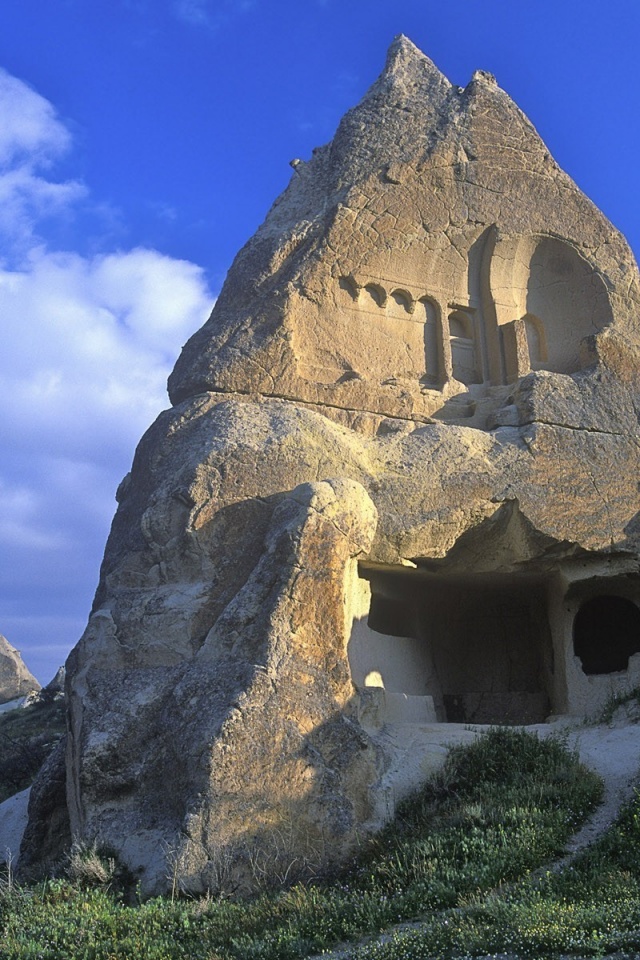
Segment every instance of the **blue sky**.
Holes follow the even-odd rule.
[[[456,84],[464,85],[476,68],[489,70],[529,116],[557,160],[640,251],[640,196],[635,179],[640,151],[640,72],[637,68],[640,10],[637,0],[535,0],[386,0],[4,0],[0,14],[0,377],[0,628],[41,680],[47,682],[82,632],[95,587],[118,482],[128,469],[137,439],[167,401],[164,383],[182,342],[205,320],[234,254],[254,231],[291,175],[290,162],[330,139],[342,114],[362,96],[383,66],[386,49],[396,33],[405,32]]]

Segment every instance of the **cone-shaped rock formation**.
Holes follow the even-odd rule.
[[[296,166],[289,186],[235,261],[210,319],[187,343],[170,379],[171,409],[161,415],[140,443],[130,475],[123,481],[89,627],[68,661],[67,802],[73,836],[107,841],[140,876],[145,891],[164,889],[173,875],[188,889],[250,887],[256,876],[277,879],[316,872],[345,858],[361,833],[377,829],[421,776],[425,725],[446,721],[537,723],[553,712],[586,714],[640,676],[640,579],[638,575],[638,274],[625,240],[556,165],[528,120],[488,74],[477,73],[464,90],[453,85],[403,36],[393,43],[383,75],[341,123],[333,141]]]
[[[24,663],[18,650],[11,646],[4,636],[0,635],[0,704],[9,702],[33,692],[40,690],[40,684],[32,675]]]

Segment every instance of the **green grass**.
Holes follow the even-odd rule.
[[[11,710],[0,715],[0,802],[29,786],[46,758],[65,733],[64,705],[62,700],[54,701],[37,701],[32,705]]]
[[[607,834],[559,873],[548,872],[540,879],[525,878],[500,895],[485,895],[461,911],[452,911],[432,917],[418,929],[404,934],[400,932],[389,943],[371,945],[352,954],[360,960],[423,960],[427,956],[450,957],[508,952],[520,957],[549,958],[570,955],[582,958],[599,957],[615,953],[627,958],[640,955],[640,793],[635,796]]]
[[[564,897],[581,904],[587,902],[583,889],[593,893],[593,909],[604,913],[600,895],[593,892],[595,871],[584,868],[583,885],[571,875],[575,893],[569,894],[569,881],[551,877],[536,886],[528,879],[530,871],[561,853],[566,840],[599,800],[601,785],[558,740],[542,740],[513,728],[492,730],[469,746],[453,748],[444,769],[424,791],[403,807],[396,821],[364,849],[348,870],[330,883],[301,885],[243,902],[207,899],[170,902],[159,898],[131,907],[117,893],[101,888],[87,889],[58,879],[27,891],[6,885],[0,900],[0,955],[7,960],[125,960],[174,960],[290,960],[327,949],[339,942],[374,936],[400,922],[421,918],[420,931],[382,946],[372,943],[357,956],[395,957],[460,956],[503,949],[517,933],[521,941],[560,942],[563,927],[551,927],[552,914]],[[601,856],[607,864],[624,854],[632,862],[640,845],[635,829],[622,841],[611,840]],[[627,871],[625,885],[613,866],[611,896],[626,906],[637,895],[635,875]],[[595,922],[587,907],[579,906],[566,937],[592,936]]]

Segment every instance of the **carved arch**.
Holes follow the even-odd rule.
[[[385,307],[387,300],[387,292],[380,284],[374,283],[367,283],[364,287],[360,295],[365,298],[364,301],[365,305],[374,305],[377,307]]]
[[[408,315],[413,315],[415,308],[415,301],[410,292],[405,289],[398,288],[391,291],[389,299],[389,304],[392,313],[404,312]]]
[[[425,384],[434,387],[442,385],[446,378],[446,365],[443,339],[442,316],[440,307],[437,301],[425,294],[416,301],[414,315],[415,319],[423,323],[424,334],[425,372],[424,380]]]
[[[491,304],[488,320],[496,332],[487,339],[494,345],[491,359],[492,379],[496,382],[513,379],[526,373],[530,368],[570,374],[582,368],[580,345],[583,339],[598,333],[613,321],[613,312],[605,282],[599,270],[568,240],[548,235],[514,236],[502,235],[494,228],[488,267],[488,285]],[[540,354],[538,359],[531,355],[531,346],[537,338]]]

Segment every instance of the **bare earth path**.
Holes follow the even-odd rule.
[[[621,806],[632,797],[634,789],[640,778],[640,728],[636,723],[616,726],[600,726],[588,727],[582,726],[568,732],[568,745],[578,750],[581,761],[600,775],[604,782],[604,795],[602,803],[585,825],[572,839],[568,845],[567,856],[554,864],[554,869],[560,869],[580,851],[590,844],[607,829],[616,817]],[[538,728],[540,733],[544,735],[542,728]]]

